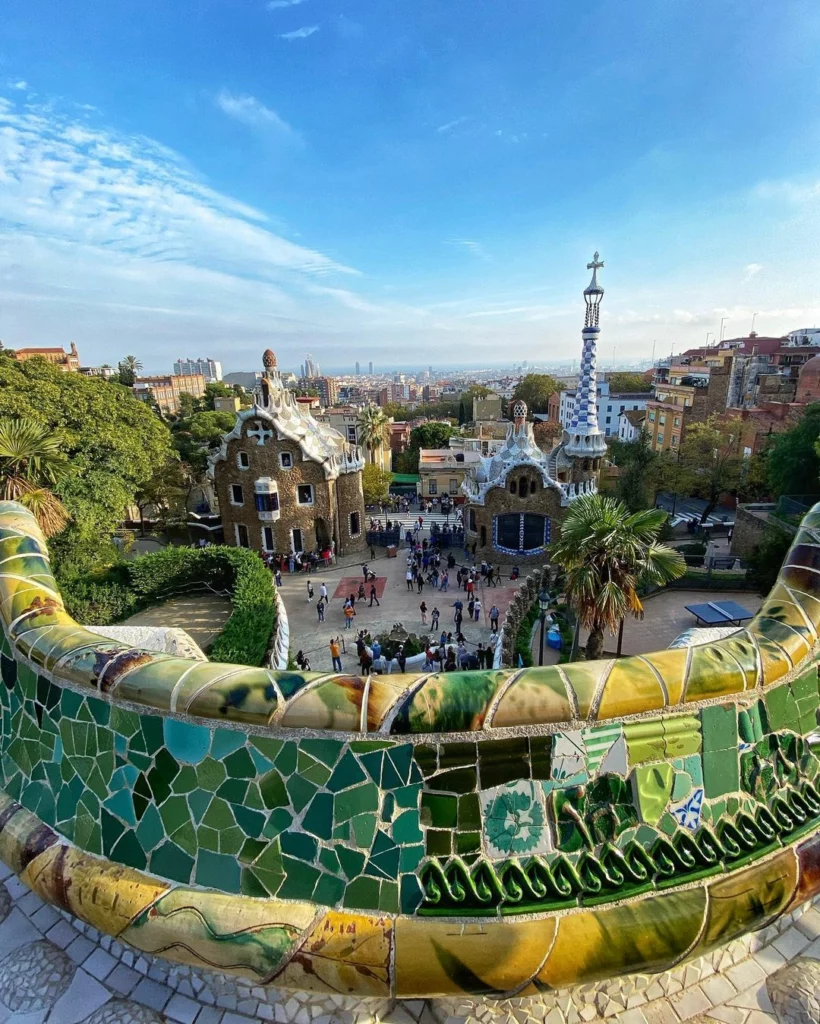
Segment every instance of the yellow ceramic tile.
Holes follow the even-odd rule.
[[[761,667],[759,654],[756,647],[747,632],[744,631],[735,635],[719,641],[716,646],[726,651],[737,662],[744,677],[747,689],[755,688],[759,681]]]
[[[816,632],[820,631],[820,599],[817,595],[813,595],[804,591],[798,586],[787,586],[784,584],[785,589],[789,595],[791,600],[799,604],[805,614],[814,627]]]
[[[56,835],[36,817],[18,804],[4,791],[0,790],[0,814],[4,818],[0,831],[0,859],[18,874],[22,871],[25,863],[31,856],[30,848],[39,834],[39,845],[43,850]]]
[[[778,582],[768,596],[761,609],[760,614],[776,619],[794,628],[812,643],[817,639],[817,631],[813,621],[805,612],[792,593],[782,582]]]
[[[372,675],[368,691],[367,718],[367,731],[377,731],[388,714],[403,697],[408,693],[408,689],[404,682],[397,682],[389,676]]]
[[[630,767],[643,763],[663,760],[666,755],[663,721],[660,717],[636,722],[625,723],[624,730],[627,746],[629,763]]]
[[[370,997],[389,997],[391,993],[391,947],[393,924],[392,919],[330,911],[320,920],[294,953],[285,967],[272,979],[275,985],[298,990]]]
[[[494,729],[538,723],[557,723],[568,722],[574,717],[563,677],[554,667],[525,670],[507,689],[496,708],[491,724]]]
[[[316,916],[316,907],[310,904],[257,899],[178,887],[159,899],[133,921],[121,934],[122,940],[145,952],[188,965],[215,970],[263,983],[269,982],[296,947]]]
[[[784,650],[795,665],[810,653],[810,645],[807,641],[798,631],[778,620],[767,616],[760,615],[750,626],[750,631],[756,631],[756,635],[764,637],[779,645]]]
[[[741,693],[746,689],[746,677],[735,659],[718,643],[693,647],[691,651],[691,659],[684,698],[685,703]]]
[[[603,681],[614,662],[601,660],[602,661],[578,662],[561,666],[562,671],[571,685],[576,696],[580,719],[588,719],[598,693],[602,690]]]
[[[516,921],[495,921],[483,923],[451,923],[430,918],[399,917],[396,921],[396,995],[403,998],[467,993],[472,995],[513,993],[527,984],[539,969],[551,945],[556,925],[555,917]]]
[[[664,684],[668,697],[668,706],[673,706],[681,701],[685,685],[686,675],[689,653],[688,649],[673,649],[641,655],[641,660],[648,662],[659,674]]]
[[[797,883],[797,860],[794,850],[786,849],[769,859],[708,883],[709,909],[705,930],[692,955],[702,955],[750,931],[764,927],[787,907]]]
[[[20,875],[21,879],[45,900],[57,904],[105,933],[116,936],[126,929],[133,918],[148,907],[168,889],[168,883],[137,871],[84,853],[76,848],[55,844],[34,860]]]
[[[699,716],[695,715],[675,715],[663,717],[664,749],[666,758],[683,757],[700,752],[702,745],[702,741]]]
[[[559,920],[557,936],[547,959],[536,980],[538,985],[558,988],[610,978],[635,971],[653,973],[668,969],[694,945],[702,926],[706,907],[705,889],[696,888],[681,892],[650,896],[640,901],[566,915]]]
[[[597,720],[612,719],[620,719],[625,716],[663,708],[665,704],[665,698],[657,675],[646,662],[639,658],[630,658],[616,662],[607,679],[597,715]]]
[[[359,731],[361,724],[361,710],[364,693],[364,680],[356,676],[335,676],[332,680],[301,692],[291,700],[278,724],[284,727],[295,728],[327,729],[337,731]]]

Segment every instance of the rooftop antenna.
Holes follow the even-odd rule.
[[[754,334],[755,320],[758,313],[754,312],[752,316],[752,321],[751,325],[750,336]]]
[[[656,339],[653,339],[652,354],[651,360],[652,364],[653,365],[654,365],[655,355],[656,343]]]
[[[725,323],[729,318],[728,316],[721,317],[720,326],[720,341],[722,342],[723,339]]]

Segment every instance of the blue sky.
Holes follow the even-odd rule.
[[[84,363],[112,361],[126,352],[136,352],[148,369],[167,369],[176,355],[212,355],[233,369],[253,368],[269,344],[294,368],[308,350],[329,369],[372,359],[379,365],[568,360],[580,349],[581,297],[593,249],[605,258],[602,361],[636,359],[699,343],[728,315],[727,337],[748,332],[753,311],[761,334],[820,323],[818,232],[820,225],[820,6],[813,0],[166,0],[4,0],[0,41],[0,338],[9,345],[78,343]]]

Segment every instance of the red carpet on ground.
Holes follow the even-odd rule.
[[[343,577],[340,581],[332,596],[334,598],[347,598],[351,593],[357,596],[359,584],[364,580],[361,574],[357,576]],[[377,599],[381,601],[386,585],[386,578],[382,577],[378,577],[374,580],[365,584],[366,599],[369,603],[371,585],[375,585]]]

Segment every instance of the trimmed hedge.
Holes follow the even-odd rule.
[[[275,602],[271,575],[257,554],[249,550],[224,546],[212,546],[202,549],[171,547],[113,567],[104,574],[89,578],[75,577],[59,581],[67,611],[79,621],[104,625],[121,621],[138,611],[196,586],[204,586],[217,591],[230,591],[233,612],[209,651],[209,660],[258,666],[264,661],[275,624]]]

